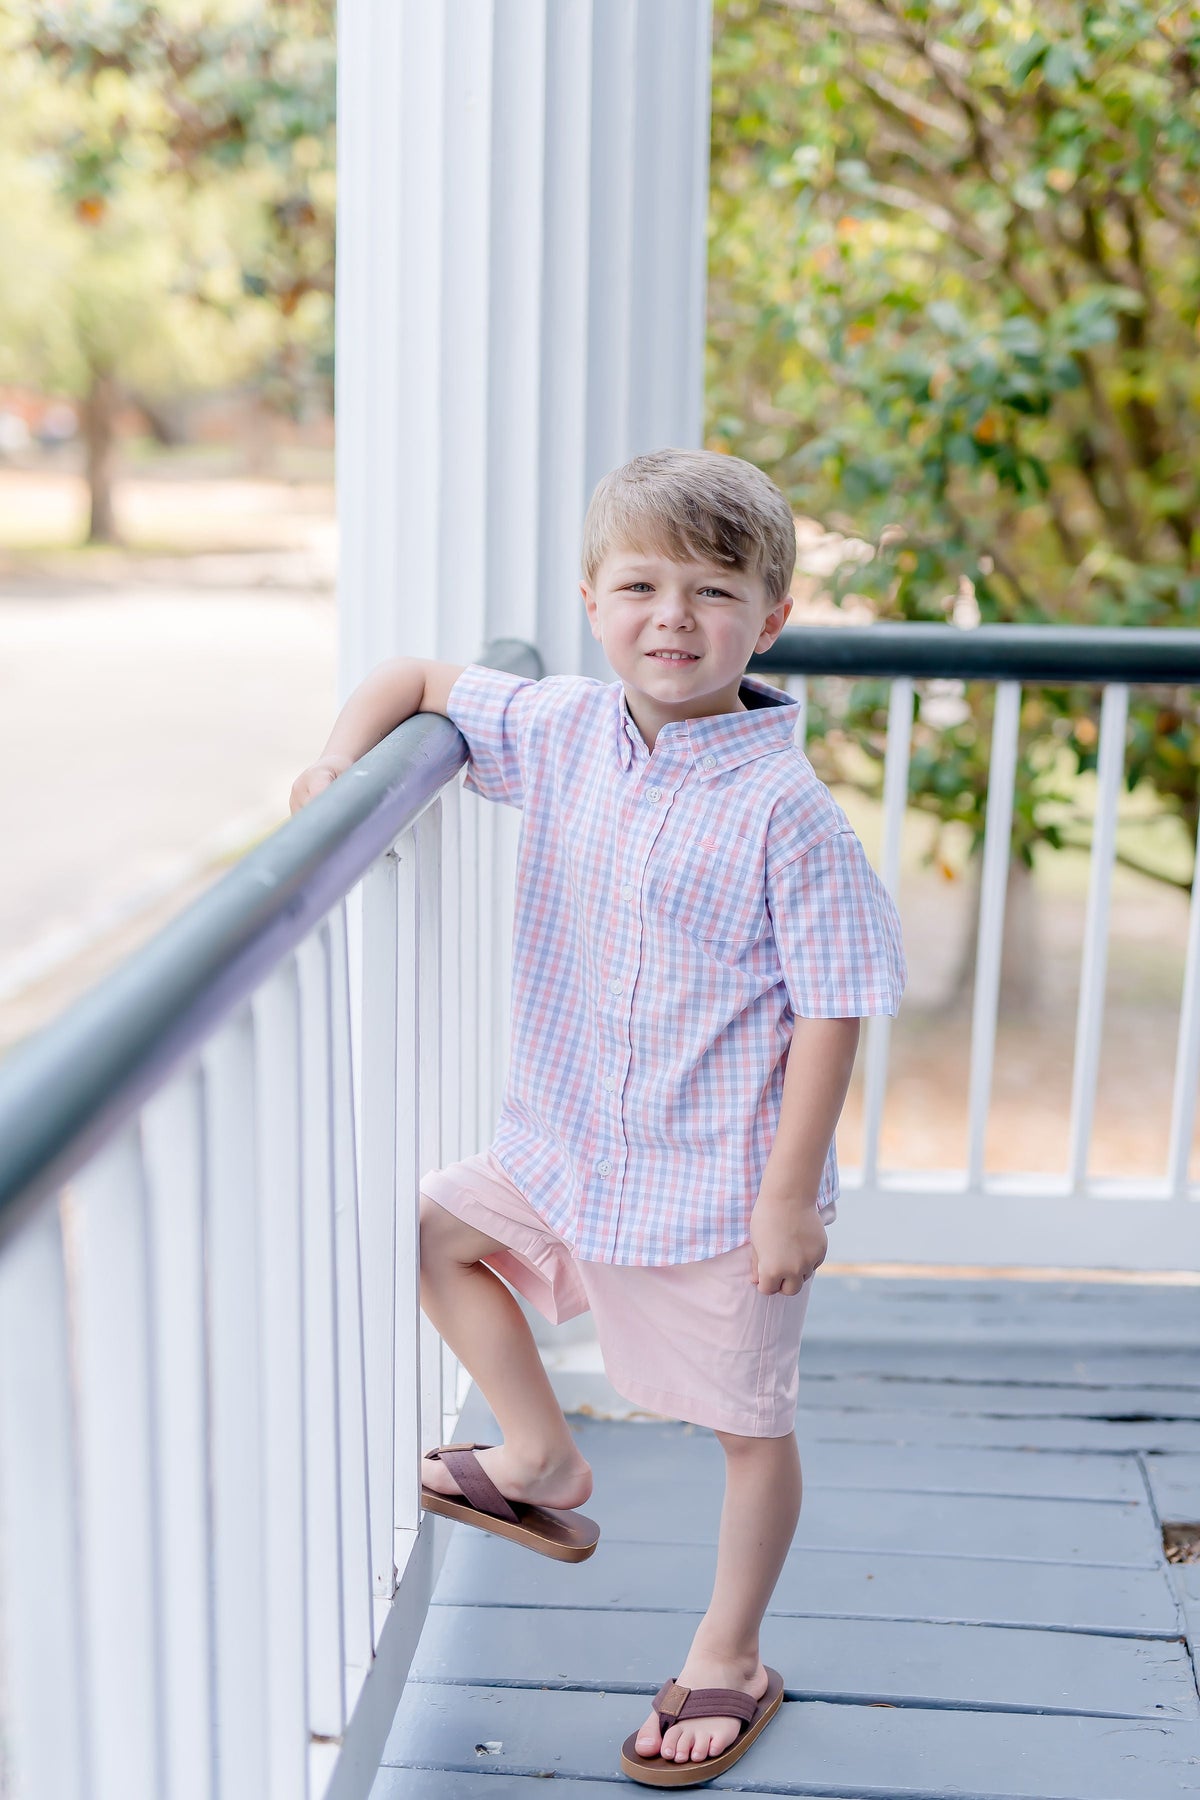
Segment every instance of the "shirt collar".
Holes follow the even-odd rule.
[[[692,760],[699,775],[709,778],[792,744],[799,716],[799,699],[746,672],[740,683],[741,698],[750,710],[668,722],[661,727],[655,744],[665,737],[679,743]],[[627,706],[622,682],[610,683],[618,758],[622,769],[628,769],[639,750],[648,759],[650,752]]]

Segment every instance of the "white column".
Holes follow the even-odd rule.
[[[548,671],[613,676],[589,630],[577,587],[580,525],[591,489],[602,473],[642,449],[701,441],[711,26],[709,0],[360,0],[345,0],[339,11],[338,455],[342,696],[382,657],[403,653],[471,661],[490,637],[518,636],[538,644]]]

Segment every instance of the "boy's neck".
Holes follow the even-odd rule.
[[[753,709],[747,706],[741,698],[741,678],[739,678],[739,688],[732,705],[707,709],[703,711],[680,709],[672,711],[648,704],[645,696],[637,695],[631,700],[628,688],[623,689],[626,709],[651,753],[653,753],[658,732],[666,724],[684,720],[714,717],[737,713],[746,713]]]

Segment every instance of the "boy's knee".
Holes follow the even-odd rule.
[[[794,1430],[783,1439],[732,1433],[714,1428],[714,1433],[728,1456],[749,1457],[756,1455],[768,1456],[778,1454],[781,1442],[795,1439]]]
[[[422,1192],[419,1196],[419,1238],[420,1260],[423,1269],[450,1262],[468,1265],[480,1261],[482,1257],[501,1247],[497,1241],[462,1220]]]
[[[734,1433],[714,1428],[714,1434],[718,1439],[727,1454],[742,1454],[752,1451],[754,1446],[761,1441],[751,1436]]]

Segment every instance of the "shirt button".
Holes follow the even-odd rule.
[[[597,1170],[602,1174],[606,1174],[610,1172],[612,1165],[608,1159],[601,1159],[597,1164]]]
[[[661,790],[657,787],[652,787],[647,790],[647,798],[652,801],[656,801],[661,798]]]
[[[715,767],[716,761],[715,756],[708,754],[703,757],[702,762],[702,767],[709,769]]]
[[[622,991],[622,982],[617,978],[612,978],[609,982],[609,991],[616,995]]]
[[[610,1076],[603,1077],[603,1085],[610,1092],[615,1090],[615,1079]]]
[[[631,884],[625,884],[621,889],[621,896],[628,900],[633,898],[635,890]]]

